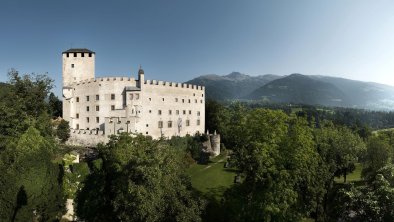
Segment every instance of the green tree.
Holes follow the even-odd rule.
[[[62,101],[59,100],[57,96],[56,97],[52,91],[49,95],[48,102],[52,118],[61,117],[62,117]]]
[[[184,174],[184,163],[182,159],[184,154],[169,146],[166,142],[161,140],[157,141],[141,135],[137,135],[132,137],[126,134],[118,136],[113,136],[108,144],[100,147],[100,151],[103,163],[103,168],[99,172],[93,173],[92,177],[103,177],[104,184],[99,184],[98,188],[94,192],[88,191],[90,195],[86,195],[84,188],[80,193],[78,197],[78,214],[82,218],[88,221],[93,221],[99,218],[100,212],[92,213],[92,205],[101,209],[105,208],[109,211],[113,221],[200,221],[203,207],[203,201],[196,196],[191,189],[190,179]],[[99,199],[100,203],[96,201],[89,202],[94,199]]]
[[[387,141],[381,138],[375,136],[375,137],[370,138],[368,142],[367,143],[367,150],[364,159],[364,165],[362,173],[363,177],[367,179],[375,178],[377,171],[388,164],[391,160],[392,153],[391,148]]]
[[[66,142],[69,139],[70,135],[70,129],[69,122],[63,119],[62,119],[58,126],[56,130],[56,134],[59,139],[60,139],[62,143]]]
[[[316,172],[318,155],[315,149],[312,132],[305,119],[288,116],[282,112],[263,109],[256,109],[244,112],[241,107],[235,114],[235,119],[240,119],[233,132],[238,131],[242,136],[243,140],[234,140],[233,154],[232,158],[243,178],[243,182],[225,192],[224,202],[229,221],[291,221],[298,220],[304,216],[308,216],[315,205],[314,194],[317,190],[314,180]]]
[[[53,164],[51,161],[54,144],[44,138],[36,128],[30,127],[20,138],[7,146],[5,150],[1,152],[0,171],[0,210],[0,221],[29,221],[33,220],[43,221],[54,220],[61,212],[63,208],[63,195],[61,185],[61,172],[58,165]]]

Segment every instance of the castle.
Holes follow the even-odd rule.
[[[141,67],[138,71],[138,80],[131,77],[105,77],[95,78],[95,52],[85,49],[70,49],[62,53],[63,65],[62,69],[63,85],[63,118],[69,122],[71,130],[70,144],[89,146],[94,146],[99,142],[107,142],[109,135],[125,132],[132,133],[141,133],[155,138],[164,137],[192,135],[196,133],[204,133],[205,125],[205,87],[182,83],[166,82],[154,80],[145,80],[144,71]]]

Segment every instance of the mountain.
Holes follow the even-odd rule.
[[[293,74],[285,76],[270,75],[251,76],[237,72],[222,76],[213,74],[201,76],[187,82],[190,84],[202,85],[206,87],[206,95],[208,99],[223,100],[241,99],[252,100],[263,100],[269,102],[291,103],[317,105],[347,107],[372,109],[375,110],[394,110],[394,87],[382,84],[371,82],[366,82],[342,78],[318,75],[313,75]]]
[[[310,76],[299,74],[292,74],[279,79],[274,80],[257,89],[243,98],[258,100],[262,99],[268,101],[274,102],[295,103],[315,105],[335,106],[361,108],[374,109],[379,109],[394,110],[394,87],[371,82],[365,82],[341,78],[325,76]]]
[[[247,96],[248,99],[263,99],[276,102],[287,103],[309,104],[314,105],[341,106],[348,101],[347,95],[338,89],[334,84],[314,79],[304,75],[298,74],[293,74],[282,78],[274,80],[257,89]]]
[[[190,84],[201,85],[205,86],[206,94],[208,98],[219,100],[238,99],[242,98],[248,95],[260,87],[273,80],[280,78],[280,76],[270,74],[257,76],[251,76],[237,72],[233,72],[227,75],[221,76],[215,74],[205,75],[198,77],[187,82],[186,83]]]

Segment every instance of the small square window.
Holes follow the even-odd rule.
[[[172,110],[169,110],[169,115],[172,115]]]
[[[89,99],[89,96],[86,96],[86,101],[89,101],[90,97]]]
[[[97,104],[96,109],[96,111],[99,111],[99,106]]]
[[[87,124],[88,122],[89,124],[89,119],[90,121],[89,117],[86,117]]]
[[[186,120],[186,126],[190,126],[190,121],[188,120]]]
[[[149,101],[151,101],[151,98],[149,98]]]
[[[162,113],[162,111],[160,110],[158,110],[158,114],[161,115]]]
[[[159,121],[158,124],[158,128],[163,128],[163,121]]]
[[[99,100],[99,95],[96,95],[96,100]]]
[[[79,119],[79,113],[76,113],[76,119]]]
[[[162,98],[162,102],[163,101],[166,99]]]
[[[188,99],[188,103],[191,103],[191,101],[192,100]]]
[[[86,106],[86,110],[88,113],[90,109],[89,106]]]
[[[203,100],[200,100],[201,103],[203,103]]]
[[[71,68],[74,68],[74,64],[71,64]]]
[[[151,110],[149,110],[149,113],[151,113]]]
[[[76,102],[79,102],[79,97],[76,97]]]
[[[79,129],[79,124],[76,124],[76,129]]]
[[[178,102],[178,98],[175,98],[175,102]]]
[[[197,116],[200,116],[200,111],[197,111]]]
[[[115,100],[115,94],[111,94],[111,100]]]
[[[197,120],[197,125],[200,125],[200,120]]]
[[[172,121],[168,121],[168,128],[172,128]]]
[[[96,117],[96,123],[99,123],[99,117]]]
[[[183,110],[183,115],[187,114],[186,113],[186,110]]]
[[[149,124],[146,124],[146,127],[149,127]]]
[[[193,114],[192,113],[191,109],[190,111],[189,109],[189,115]]]
[[[184,103],[184,99],[182,99],[182,103]]]
[[[111,105],[111,110],[115,110],[115,105]]]

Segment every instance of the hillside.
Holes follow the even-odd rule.
[[[221,76],[213,74],[201,76],[191,80],[185,83],[205,86],[206,90],[206,94],[208,98],[219,100],[235,99],[239,99],[244,97],[263,85],[267,83],[281,77],[274,75],[268,75],[252,76],[246,75],[238,72],[234,72],[227,75]]]
[[[331,106],[341,106],[347,103],[348,99],[346,95],[337,87],[330,83],[311,78],[307,76],[299,74],[293,74],[282,78],[274,80],[254,91],[245,98],[250,99],[263,99],[275,102],[288,103],[292,103],[316,105],[317,104]]]
[[[206,94],[208,99],[223,100],[241,99],[254,100],[263,100],[269,102],[294,103],[314,105],[337,106],[343,107],[362,108],[377,110],[394,110],[394,87],[392,86],[370,82],[366,82],[335,77],[316,75],[312,75],[292,74],[287,76],[269,75],[251,76],[237,72],[234,72],[228,75],[221,76],[213,74],[201,76],[187,82],[188,83],[206,86]]]

